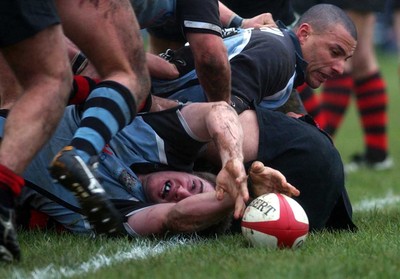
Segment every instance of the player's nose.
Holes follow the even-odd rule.
[[[192,195],[193,194],[189,192],[185,187],[179,186],[175,194],[175,200],[178,201],[179,201]]]

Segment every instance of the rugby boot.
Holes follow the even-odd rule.
[[[49,168],[51,176],[55,179],[62,185],[74,193],[78,200],[89,222],[96,233],[114,236],[122,234],[124,230],[123,227],[121,214],[115,208],[109,200],[105,191],[94,175],[97,164],[97,162],[88,166],[84,162],[72,146],[65,146],[54,158]]]
[[[14,225],[14,210],[9,208],[4,207],[0,205],[0,261],[11,263],[11,262],[20,260],[20,256],[21,254],[16,232]]]

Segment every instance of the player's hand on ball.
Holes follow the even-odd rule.
[[[282,173],[277,170],[267,167],[260,161],[255,161],[251,166],[249,170],[249,175],[252,183],[250,185],[252,193],[253,193],[255,198],[264,194],[273,193],[281,193],[286,195],[290,197],[295,196],[300,196],[300,191],[295,187],[287,182],[285,177]]]
[[[301,247],[304,243],[308,235],[309,229],[309,222],[307,214],[299,203],[292,198],[282,194],[274,193],[270,193],[256,198],[249,204],[245,211],[241,224],[243,236],[255,247],[278,248],[290,248],[295,249]]]
[[[239,160],[229,160],[224,166],[219,173],[217,177],[216,184],[216,196],[218,200],[223,200],[225,191],[232,199],[236,200],[235,201],[235,206],[234,217],[237,219],[243,216],[244,211],[246,206],[245,203],[249,199],[249,195],[247,185],[247,176],[244,167],[243,163]]]

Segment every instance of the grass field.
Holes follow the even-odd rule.
[[[387,81],[390,96],[389,117],[390,154],[398,165],[392,170],[380,172],[361,171],[348,175],[345,182],[354,208],[354,219],[359,228],[358,233],[329,233],[325,232],[310,234],[303,248],[296,250],[281,250],[275,251],[248,247],[241,235],[227,236],[209,240],[176,238],[164,241],[117,239],[89,239],[82,237],[39,232],[33,233],[20,232],[19,237],[23,254],[23,261],[14,265],[0,265],[0,278],[186,278],[297,278],[400,278],[400,170],[400,130],[398,126],[400,97],[399,82],[397,71],[397,58],[392,54],[381,53],[379,57],[382,66],[383,74]],[[363,150],[361,131],[356,112],[352,106],[335,140],[337,146],[345,163],[352,153]]]

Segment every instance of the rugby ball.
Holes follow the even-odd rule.
[[[302,246],[309,232],[309,224],[307,214],[298,202],[291,198],[285,195],[276,193],[270,193],[258,197],[251,202],[247,207],[241,222],[241,227],[242,233],[249,243],[256,247],[263,247],[275,249],[278,248],[290,248],[294,249]]]

